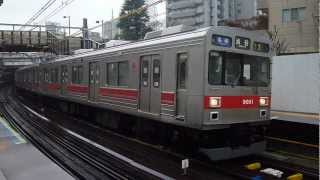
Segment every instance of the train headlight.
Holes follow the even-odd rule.
[[[210,97],[209,100],[209,104],[210,108],[220,108],[221,106],[221,97]]]
[[[260,97],[259,102],[260,106],[268,106],[269,104],[269,97]]]

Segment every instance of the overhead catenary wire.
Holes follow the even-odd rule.
[[[40,8],[41,9],[37,11],[25,24],[26,25],[30,24],[36,20],[39,16],[42,16],[40,15],[44,13],[42,12],[44,12],[57,1],[55,0],[48,0],[50,1],[46,1],[48,2]],[[22,30],[26,27],[24,26],[23,26],[19,29]]]
[[[60,5],[60,6],[53,10],[53,11],[40,21],[38,22],[43,22],[49,19],[54,16],[62,10],[76,0],[69,0],[65,2]]]
[[[59,6],[52,11],[50,12],[52,13],[50,13],[37,23],[38,24],[40,24],[46,21],[57,14],[62,10],[76,0],[66,0],[68,1],[64,2]],[[34,29],[36,28],[32,28],[31,30],[30,28],[30,31]]]
[[[149,4],[147,4],[133,11],[132,11],[127,14],[123,15],[113,19],[111,20],[119,20],[125,18],[126,18],[133,15],[142,13],[144,11],[153,6],[155,6],[167,0],[158,0]],[[88,31],[89,31],[93,30],[102,26],[102,24],[98,24],[100,25],[97,25],[91,28],[85,29]],[[74,33],[69,36],[77,36],[81,34],[82,32],[83,31],[78,31]]]

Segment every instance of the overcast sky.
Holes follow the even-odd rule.
[[[88,18],[88,23],[89,27],[95,26],[97,20],[111,20],[112,8],[114,12],[114,17],[118,16],[122,5],[125,0],[74,0],[71,4],[66,7],[56,15],[49,19],[48,21],[52,21],[61,23],[61,25],[67,26],[68,20],[63,18],[63,16],[71,16],[71,26],[82,26],[82,20],[84,17]],[[27,22],[29,18],[39,10],[48,0],[4,0],[3,6],[0,6],[0,23],[18,23],[23,24]],[[57,0],[49,9],[38,18],[35,22],[39,22],[40,21],[56,8],[61,5],[61,3],[68,0]],[[157,7],[158,12],[163,13],[164,6],[162,5]],[[1,26],[0,29],[4,29]]]

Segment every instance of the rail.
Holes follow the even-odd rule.
[[[84,172],[80,173],[69,167],[64,168],[74,176],[81,179],[96,178],[108,177],[114,179],[162,179],[158,177],[131,166],[111,154],[102,151],[97,149],[73,134],[69,132],[63,131],[58,127],[41,117],[34,114],[27,110],[12,97],[9,96],[5,98],[7,103],[1,103],[1,111],[12,124],[38,147],[42,147],[42,151],[48,151],[47,147],[43,146],[42,144],[61,147],[65,148],[64,152],[71,152],[72,158],[76,157],[91,166],[92,173],[88,172]],[[60,159],[56,155],[52,155],[50,159]],[[66,157],[63,157],[59,162],[64,162]],[[23,116],[24,121],[23,123],[20,116]],[[36,139],[33,137],[41,137],[41,139]],[[45,144],[43,139],[48,140]],[[58,163],[60,165],[65,165],[64,163]],[[45,154],[51,154],[50,151]]]

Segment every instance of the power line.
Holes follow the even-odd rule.
[[[74,1],[76,0],[69,0],[63,3],[58,7],[54,10],[48,15],[40,21],[38,22],[40,23],[46,21],[48,19],[49,19],[54,16],[58,13],[63,9],[69,5]]]
[[[158,0],[149,4],[147,4],[133,11],[129,12],[129,13],[118,17],[111,20],[119,20],[125,18],[126,18],[133,15],[142,13],[144,11],[149,8],[153,6],[155,6],[167,0]],[[100,24],[98,25],[88,29],[86,30],[90,31],[97,28],[101,27],[104,24]],[[76,32],[69,36],[76,36],[82,33],[82,31],[78,31]]]
[[[57,1],[55,0],[49,0],[45,5],[41,7],[41,9],[36,12],[25,24],[25,25],[30,24],[34,21],[45,11],[54,3]],[[24,29],[24,26],[20,28],[20,30]]]
[[[76,0],[69,0],[63,3],[55,9],[40,21],[39,20],[37,24],[40,24],[46,21],[57,14],[58,13],[73,2],[74,1]],[[30,28],[30,31],[34,29],[36,28],[32,28],[31,30]]]

